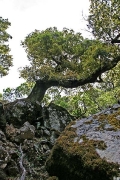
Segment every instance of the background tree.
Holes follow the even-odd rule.
[[[120,34],[120,1],[118,0],[90,0],[90,14],[88,18],[88,22],[89,22],[88,26],[95,38],[101,39],[103,41],[107,42],[111,42],[112,39],[116,38],[117,35]]]
[[[9,45],[7,43],[10,38],[13,38],[6,32],[8,31],[6,31],[11,24],[10,23],[8,20],[9,19],[3,19],[1,16],[0,18],[0,75],[1,77],[7,75],[10,67],[12,66],[12,56],[9,54],[10,50]]]
[[[91,5],[90,6],[90,14],[88,20],[89,24],[88,25],[89,28],[93,34],[96,39],[97,36],[97,38],[105,43],[108,43],[108,47],[110,43],[114,44],[113,46],[116,47],[116,52],[118,52],[118,57],[120,60],[120,56],[119,52],[120,52],[119,44],[115,44],[116,43],[120,42],[119,37],[120,39],[120,1],[118,0],[90,0]],[[106,89],[112,92],[116,98],[120,98],[118,91],[120,91],[120,80],[119,76],[120,72],[120,61],[115,67],[108,72],[104,74],[104,82],[102,85],[101,83],[101,88],[105,86],[104,85],[105,83]]]

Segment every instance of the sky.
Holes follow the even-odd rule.
[[[4,77],[0,78],[0,92],[2,93],[3,89],[6,89],[7,87],[14,88],[18,86],[25,81],[23,80],[25,79],[19,78],[19,73],[18,68],[23,67],[29,63],[27,59],[27,55],[24,50],[20,45],[20,43],[27,35],[35,30],[35,29],[40,30],[45,30],[46,28],[53,27],[57,27],[61,31],[64,27],[72,29],[76,32],[82,32],[84,36],[88,37],[88,34],[86,30],[85,32],[86,26],[86,22],[83,18],[83,15],[85,18],[88,14],[89,4],[89,0],[0,0],[0,16],[6,19],[7,17],[10,23],[11,21],[11,25],[10,27],[7,31],[13,38],[9,41],[9,45],[11,50],[10,54],[13,55],[13,66],[10,70],[8,75]]]

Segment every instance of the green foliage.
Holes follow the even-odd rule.
[[[110,40],[120,33],[120,1],[118,0],[90,0],[90,14],[88,20],[89,24],[88,26],[92,31],[92,32],[96,39],[97,38],[101,39],[105,41]]]
[[[111,83],[111,85],[113,88],[120,87],[120,77],[119,79],[120,71],[120,63],[118,63],[116,67],[109,71],[106,75],[105,81],[107,81],[110,85]]]
[[[8,44],[7,43],[10,37],[11,39],[11,36],[6,32],[8,31],[6,31],[11,24],[10,23],[8,20],[9,19],[3,19],[1,16],[0,18],[0,75],[1,77],[7,75],[10,67],[12,66],[12,57],[13,56],[9,55],[10,49]]]
[[[108,82],[102,82],[104,83],[96,84],[88,84],[84,86],[80,87],[76,89],[71,90],[69,89],[67,90],[63,88],[50,88],[46,93],[42,102],[43,104],[48,105],[51,101],[56,104],[63,107],[71,114],[77,117],[86,117],[90,115],[94,114],[100,111],[105,108],[107,108],[116,103],[120,96],[120,86],[113,89],[112,85],[110,88],[109,84],[106,83]]]
[[[64,96],[53,100],[53,102],[67,109],[69,112],[71,114],[78,117],[88,116],[98,112],[99,111],[105,108],[109,107],[114,104],[117,103],[117,99],[116,96],[120,96],[120,88],[118,87],[113,90],[114,89],[112,89],[108,91],[107,90],[105,91],[99,87],[95,87],[89,84],[87,87],[79,88],[76,92],[75,94],[66,95]]]
[[[44,80],[60,80],[60,81],[68,79],[83,79],[89,76],[91,76],[91,72],[94,72],[98,68],[102,67],[106,61],[107,61],[111,58],[115,58],[117,54],[115,53],[117,49],[111,46],[108,46],[99,41],[95,40],[89,40],[82,37],[80,33],[76,33],[72,30],[64,28],[63,31],[59,31],[55,28],[49,28],[43,31],[39,31],[35,30],[35,31],[28,35],[22,43],[22,45],[25,49],[28,59],[30,62],[30,66],[23,67],[20,71],[20,76],[29,81],[35,81],[39,79]]]
[[[26,67],[22,69],[21,74],[22,77],[28,80],[49,79],[54,79],[58,78],[60,79],[68,75],[69,74],[71,74],[71,78],[72,77],[76,76],[76,72],[74,71],[77,66],[76,65],[79,60],[79,55],[83,53],[80,51],[82,51],[80,43],[81,43],[83,39],[80,33],[75,34],[73,30],[65,29],[61,32],[57,30],[57,28],[53,27],[55,28],[49,28],[44,31],[38,31],[36,30],[27,36],[22,44],[22,45],[27,53],[28,58],[29,62],[30,60],[31,66],[26,66]]]

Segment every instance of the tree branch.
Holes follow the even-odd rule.
[[[91,71],[91,75],[89,75],[85,78],[77,79],[64,79],[58,80],[56,79],[52,80],[54,79],[42,80],[37,80],[35,85],[31,93],[28,97],[27,99],[33,102],[37,101],[38,100],[39,102],[42,101],[43,98],[47,89],[53,86],[58,86],[58,87],[60,86],[66,88],[76,88],[76,87],[84,85],[88,83],[93,83],[98,81],[98,79],[97,78],[101,76],[101,74],[111,69],[117,65],[117,64],[120,60],[120,56],[117,57],[113,60],[111,60],[105,61],[103,66],[98,68],[96,71],[92,72]]]

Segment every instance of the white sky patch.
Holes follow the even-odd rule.
[[[27,55],[24,50],[20,45],[21,40],[25,40],[23,39],[30,33],[36,29],[41,30],[45,30],[46,28],[53,27],[57,27],[61,31],[64,27],[72,29],[77,32],[81,32],[85,34],[83,35],[85,36],[89,35],[84,31],[81,30],[86,28],[86,22],[83,20],[82,15],[82,10],[85,16],[86,15],[88,14],[89,4],[89,0],[34,0],[0,0],[0,16],[2,16],[2,18],[7,18],[11,22],[11,26],[8,30],[9,34],[13,37],[13,39],[9,41],[9,44],[11,49],[11,53],[13,56],[13,66],[10,71],[8,75],[0,79],[0,93],[4,89],[8,87],[16,87],[21,84],[20,83],[24,82],[24,80],[19,78],[19,75],[18,68],[26,65],[29,63],[27,59]]]

